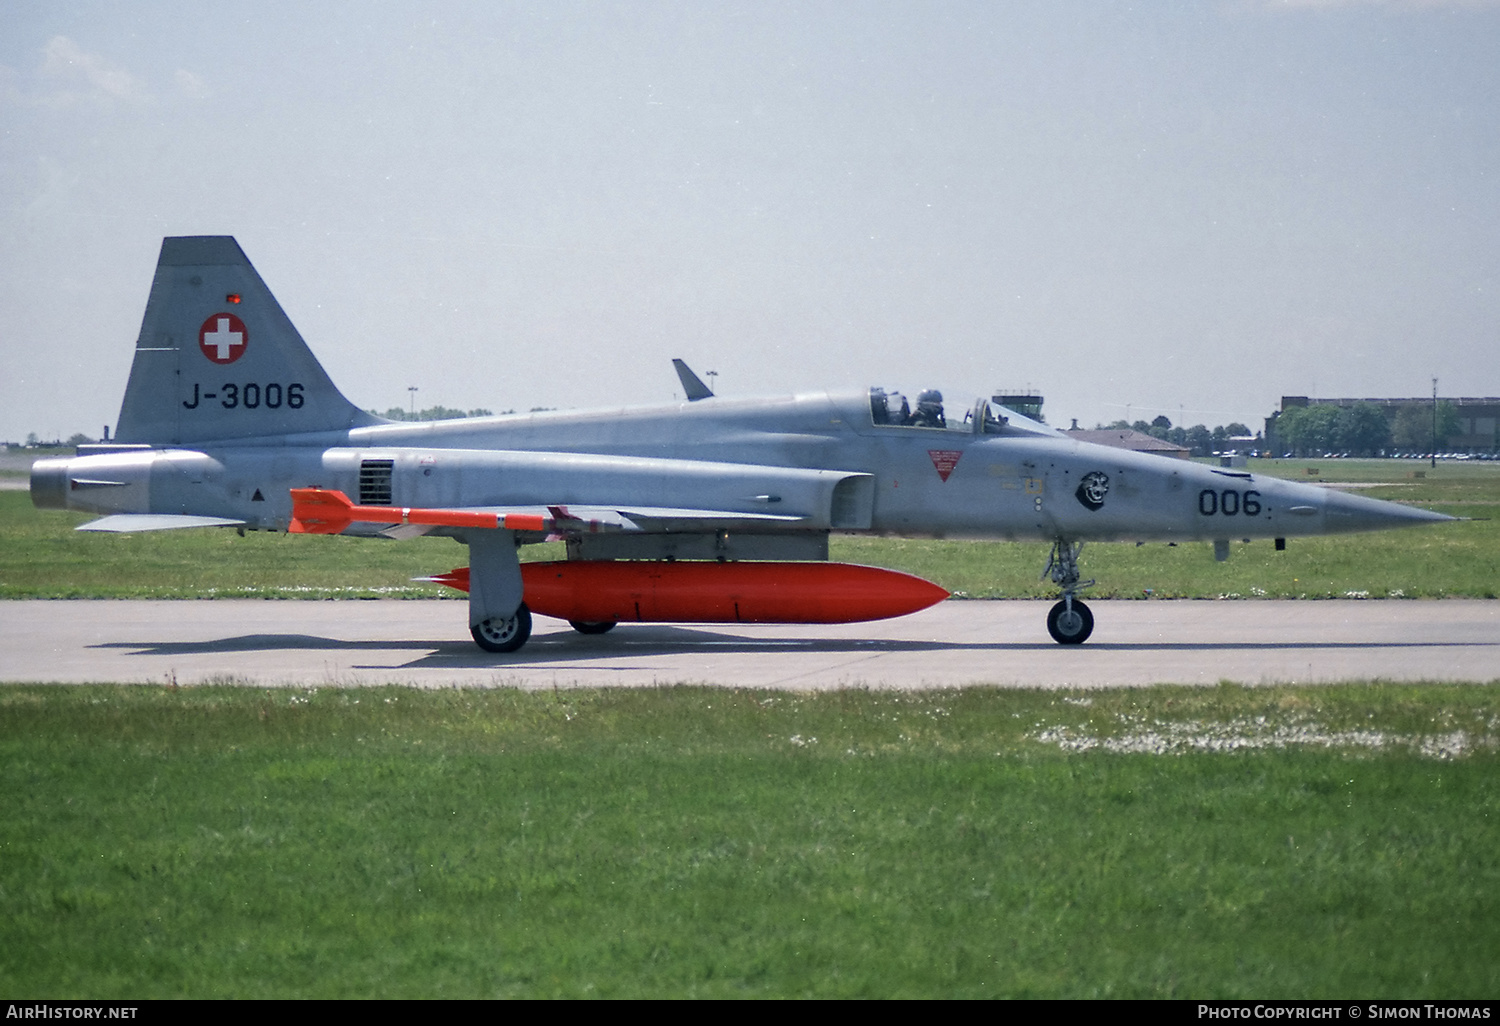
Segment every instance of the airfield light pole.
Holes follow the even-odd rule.
[[[705,373],[710,379],[710,391],[716,392],[716,379],[719,373],[715,370],[710,370]]]
[[[1433,437],[1430,467],[1435,468],[1436,462],[1437,437],[1438,425],[1438,397],[1437,388],[1438,380],[1435,376],[1433,379],[1433,422],[1432,435]]]
[[[409,386],[408,390],[410,394],[410,408],[411,418],[415,421],[415,396],[418,390],[418,386]]]

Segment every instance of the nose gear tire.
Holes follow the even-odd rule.
[[[1069,611],[1067,602],[1059,601],[1052,607],[1047,618],[1047,626],[1049,633],[1056,642],[1066,645],[1081,644],[1091,635],[1094,625],[1094,618],[1088,607],[1082,602],[1073,600]]]

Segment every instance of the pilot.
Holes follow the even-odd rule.
[[[946,424],[943,409],[943,398],[941,392],[935,389],[922,390],[918,395],[916,412],[912,416],[910,423],[914,426],[945,428]]]

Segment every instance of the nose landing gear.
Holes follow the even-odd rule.
[[[1094,585],[1094,580],[1081,581],[1077,561],[1083,543],[1059,539],[1054,543],[1047,566],[1042,575],[1043,580],[1049,577],[1062,588],[1062,599],[1052,607],[1047,618],[1048,632],[1057,643],[1068,645],[1082,644],[1091,635],[1094,625],[1093,614],[1086,605],[1075,597],[1076,590]]]

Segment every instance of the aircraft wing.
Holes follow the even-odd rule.
[[[808,519],[801,516],[711,510],[636,506],[612,508],[569,506],[476,507],[471,510],[454,510],[449,512],[475,512],[496,515],[497,527],[515,530],[546,531],[550,541],[571,536],[609,532],[705,531],[726,528],[746,529],[757,526],[794,524]],[[425,535],[437,525],[409,523],[394,526],[378,533],[397,540]]]
[[[663,529],[678,524],[700,529],[718,526],[745,526],[754,524],[767,525],[775,523],[792,524],[809,519],[800,515],[751,513],[750,512],[633,506],[621,508],[618,512],[634,521],[641,529],[652,528]]]
[[[387,512],[365,512],[365,508],[350,504],[347,523],[337,515],[325,523],[325,515],[313,512],[307,504],[300,508],[309,516],[300,516],[294,495],[293,533],[335,533],[352,523],[393,523],[391,528],[378,532],[383,536],[399,540],[424,535],[437,526],[478,526],[530,531],[547,531],[549,536],[562,537],[568,534],[597,533],[604,531],[639,531],[639,527],[619,511],[598,507],[521,505],[445,508],[405,508],[406,520],[395,522]],[[375,510],[386,511],[396,507],[370,507]],[[439,515],[444,523],[436,523],[434,514]],[[338,530],[323,529],[338,524]]]

